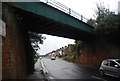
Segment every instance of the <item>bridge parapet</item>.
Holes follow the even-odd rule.
[[[82,22],[87,22],[85,21],[89,20],[82,15],[75,11],[70,8],[69,8],[66,6],[55,0],[40,0],[40,2],[46,3],[46,4],[58,9],[59,10],[65,13],[71,15],[69,16],[73,16],[73,17],[78,19],[79,20],[84,21]]]
[[[86,18],[82,15],[75,11],[70,8],[69,8],[66,6],[55,0],[5,0],[2,2],[41,2],[46,3],[46,4],[51,6],[65,13],[71,15],[69,16],[73,16],[75,18],[84,22],[85,22],[89,19]]]

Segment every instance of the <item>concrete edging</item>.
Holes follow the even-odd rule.
[[[48,79],[46,80],[50,81],[54,79],[46,69],[43,63],[42,58],[41,61],[40,60],[42,67],[41,74],[42,72],[45,77],[45,79]]]

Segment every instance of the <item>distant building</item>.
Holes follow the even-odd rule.
[[[69,44],[67,48],[66,46],[64,49],[64,55],[69,55],[72,51],[74,44]]]
[[[118,13],[120,13],[120,0],[118,3]]]

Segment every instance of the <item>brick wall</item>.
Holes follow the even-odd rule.
[[[86,42],[84,44],[84,49],[79,57],[76,58],[76,62],[83,63],[93,66],[95,66],[99,67],[100,64],[102,60],[110,58],[120,58],[120,48],[119,44],[111,43],[99,40],[94,41],[96,40],[92,41]]]
[[[13,9],[8,5],[4,5],[3,8],[3,20],[6,24],[6,37],[1,38],[3,39],[2,59],[3,57],[2,62],[2,78],[5,79],[21,79],[26,77],[27,76],[26,67],[26,53],[24,47],[25,49],[24,42],[24,37],[21,30],[22,30],[19,23],[17,22],[16,18],[16,14],[14,14],[14,9]]]

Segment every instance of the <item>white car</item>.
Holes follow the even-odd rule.
[[[55,57],[53,56],[52,55],[51,60],[55,60]]]

